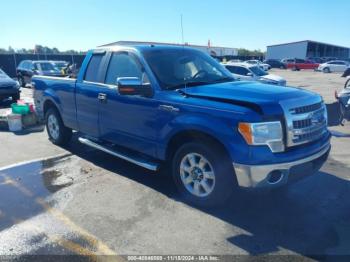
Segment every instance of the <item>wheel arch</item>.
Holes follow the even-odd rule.
[[[58,107],[51,99],[46,99],[43,106],[43,112],[44,116],[45,116],[47,112],[50,108],[54,108],[55,109],[59,112]]]
[[[165,154],[165,159],[166,161],[171,160],[174,155],[175,154],[177,149],[183,145],[183,144],[193,142],[200,142],[207,143],[211,145],[216,146],[222,150],[224,150],[223,151],[227,157],[231,157],[228,150],[223,142],[219,139],[213,135],[208,132],[202,131],[204,130],[193,129],[189,129],[187,130],[181,130],[174,134],[172,136],[169,140],[166,147]]]

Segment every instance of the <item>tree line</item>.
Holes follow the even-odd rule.
[[[238,51],[238,55],[241,56],[257,56],[261,57],[266,55],[266,52],[261,51],[260,49],[256,50],[250,50],[242,48],[239,48]]]
[[[4,48],[0,48],[0,54],[16,54],[14,53],[23,54],[59,54],[76,55],[85,54],[85,53],[81,51],[71,50],[61,51],[57,48],[55,47],[51,48],[46,46],[38,45],[34,45],[36,46],[32,49],[27,49],[23,48],[17,49],[16,50],[10,46],[6,49]]]

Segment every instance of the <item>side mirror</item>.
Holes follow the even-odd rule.
[[[143,96],[148,97],[152,96],[152,89],[150,84],[143,84],[141,80],[137,77],[121,77],[116,79],[118,90],[120,95],[139,95]]]

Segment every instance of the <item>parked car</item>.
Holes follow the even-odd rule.
[[[10,78],[4,71],[0,69],[0,101],[1,101],[7,98],[11,97],[13,101],[18,101],[16,100],[20,99],[20,87],[18,82]]]
[[[33,76],[34,99],[39,117],[45,117],[49,139],[55,144],[62,145],[68,143],[72,136],[72,130],[79,131],[79,142],[118,157],[147,169],[155,171],[164,163],[185,200],[195,205],[208,206],[223,204],[233,191],[240,188],[263,189],[272,189],[315,173],[327,159],[330,149],[330,134],[327,128],[327,112],[321,96],[312,92],[296,88],[273,86],[255,82],[235,81],[231,74],[221,65],[202,51],[187,47],[154,45],[137,45],[133,46],[110,46],[88,51],[77,79]]]
[[[342,75],[342,77],[346,77],[350,76],[350,67],[348,67],[344,72]]]
[[[243,62],[248,64],[250,65],[254,65],[258,66],[262,69],[266,71],[267,71],[272,68],[271,67],[269,64],[263,63],[261,61],[257,60],[246,60],[248,61]]]
[[[226,69],[232,73],[235,78],[239,80],[258,81],[263,83],[275,85],[286,86],[286,81],[285,79],[281,77],[276,75],[270,74],[263,70],[259,67],[254,65],[250,65],[243,63],[241,64],[225,64]]]
[[[285,68],[287,68],[286,64],[280,61],[281,60],[273,59],[266,59],[268,60],[264,60],[265,65],[266,64],[269,64],[271,68],[287,69]]]
[[[339,105],[339,113],[340,111],[339,118],[339,123],[342,125],[344,125],[344,121],[350,121],[350,78],[349,76],[344,86],[344,88],[340,93],[336,92],[335,91],[335,96],[338,101]]]
[[[345,61],[330,61],[319,65],[318,70],[319,71],[321,71],[325,73],[338,72],[345,72],[346,69],[349,68],[349,63]]]
[[[50,61],[55,67],[61,71],[66,69],[69,65],[69,62],[63,61]]]
[[[20,63],[16,70],[17,77],[21,87],[25,87],[26,85],[31,83],[31,80],[34,75],[51,76],[60,77],[64,76],[60,70],[54,66],[54,64],[50,61],[43,61],[45,60],[39,61],[25,60],[21,62]]]
[[[299,71],[302,69],[312,69],[314,70],[318,68],[319,64],[314,62],[302,59],[282,59],[282,63],[286,63],[288,69],[292,69],[294,71]]]

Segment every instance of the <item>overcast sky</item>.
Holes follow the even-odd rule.
[[[18,0],[12,1],[6,0],[1,2],[1,9],[0,21],[2,26],[0,36],[0,48],[33,48],[35,44],[39,44],[64,50],[74,49],[83,51],[104,44],[121,40],[133,40],[181,43],[181,35],[180,18],[183,13],[183,18],[185,42],[194,44],[207,45],[210,38],[212,45],[265,50],[267,45],[302,40],[313,40],[346,46],[350,46],[350,1],[344,0],[323,1],[319,0],[291,0],[287,1],[271,0],[233,0],[178,0],[174,1],[166,0],[63,0],[58,1],[42,0]]]

